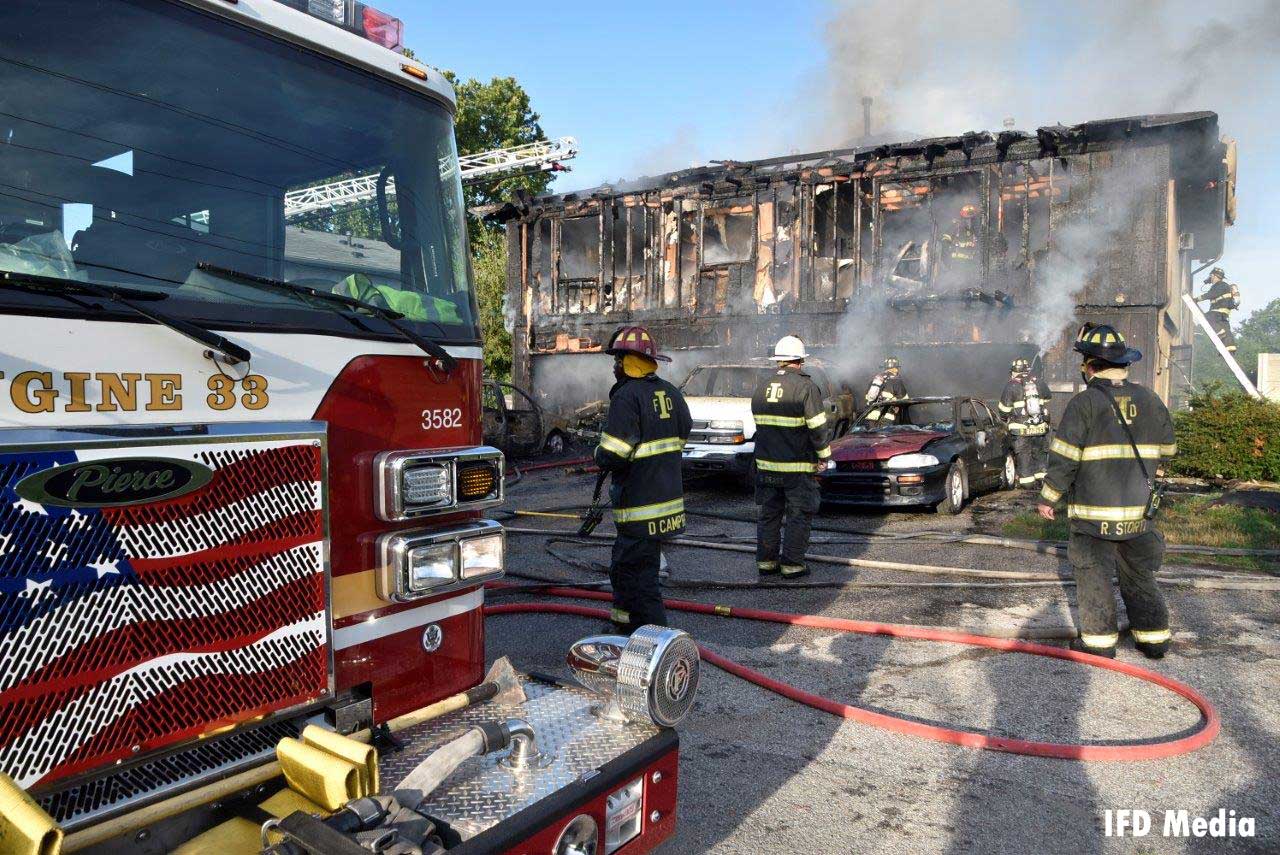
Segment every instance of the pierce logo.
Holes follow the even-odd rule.
[[[107,507],[139,504],[177,497],[198,490],[211,480],[213,473],[210,468],[192,461],[168,458],[133,457],[81,462],[48,469],[25,478],[16,485],[15,490],[20,497],[44,505],[67,507]]]

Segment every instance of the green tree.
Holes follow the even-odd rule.
[[[458,104],[455,120],[458,150],[463,155],[512,147],[546,139],[527,92],[511,77],[494,78],[487,83],[472,79],[461,81],[453,72],[445,71],[445,76],[454,85]],[[511,377],[512,344],[505,311],[507,251],[504,233],[500,226],[487,224],[472,214],[468,219],[473,271],[480,314],[487,375],[506,380]],[[535,195],[545,192],[554,177],[552,173],[538,170],[469,183],[464,188],[468,209],[502,202],[519,188]]]
[[[505,236],[502,232],[483,228],[472,242],[473,272],[477,298],[479,305],[486,374],[500,380],[510,380],[512,363],[512,339],[507,327],[506,295],[506,269],[507,257]]]
[[[453,72],[445,71],[444,76],[454,85],[458,104],[455,122],[459,155],[468,155],[545,140],[546,136],[539,123],[540,116],[532,110],[529,95],[514,77],[496,77],[485,83],[475,79],[460,80]],[[493,179],[482,179],[467,185],[465,191],[468,208],[499,203],[520,188],[534,195],[544,193],[554,176],[549,172],[538,170],[524,173],[509,174]]]
[[[1276,299],[1253,313],[1235,328],[1238,348],[1235,358],[1247,375],[1256,383],[1257,361],[1259,354],[1280,352],[1280,299]],[[1208,337],[1197,328],[1196,348],[1193,371],[1196,386],[1204,388],[1208,383],[1217,382],[1229,389],[1239,387],[1233,374],[1223,361]]]

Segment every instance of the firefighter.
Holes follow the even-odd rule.
[[[977,270],[980,259],[977,226],[978,209],[976,205],[967,204],[962,206],[957,217],[953,221],[949,232],[942,235],[942,275],[945,283],[954,283],[971,282],[977,278]]]
[[[1224,268],[1215,267],[1204,281],[1210,287],[1196,299],[1200,302],[1209,301],[1209,307],[1206,314],[1210,324],[1215,333],[1221,340],[1227,351],[1235,352],[1237,348],[1236,341],[1230,325],[1231,314],[1240,306],[1239,290],[1237,286],[1226,281]]]
[[[890,356],[884,359],[880,372],[873,378],[864,398],[866,404],[870,406],[908,398],[905,382],[900,378],[900,363],[897,357]],[[896,421],[897,408],[889,407],[876,407],[867,414],[866,421],[871,424],[889,424]]]
[[[780,573],[784,579],[795,579],[809,574],[804,559],[808,547],[812,517],[820,505],[817,476],[831,455],[828,439],[828,419],[821,391],[802,367],[807,354],[803,341],[791,334],[778,340],[772,358],[779,368],[763,382],[752,397],[752,412],[755,425],[756,502],[760,507],[757,535],[757,569],[761,576]]]
[[[1012,360],[1010,378],[1003,391],[998,407],[1006,420],[1008,429],[1012,436],[1019,487],[1030,487],[1045,477],[1049,425],[1048,402],[1052,394],[1044,381],[1032,372],[1031,364],[1025,357]]]
[[[666,618],[659,586],[662,541],[684,531],[685,521],[680,455],[691,430],[691,414],[679,389],[657,376],[658,361],[669,362],[669,357],[659,355],[653,338],[643,326],[623,326],[616,331],[604,352],[614,356],[615,383],[610,392],[608,417],[593,457],[611,477],[610,495],[616,532],[610,569],[613,603],[610,618],[616,630],[628,635],[645,624],[665,625]]]
[[[1088,386],[1068,403],[1049,450],[1049,464],[1040,495],[1039,514],[1047,520],[1055,519],[1054,506],[1065,496],[1070,527],[1068,555],[1075,574],[1081,635],[1071,641],[1071,649],[1113,658],[1118,640],[1116,609],[1111,577],[1117,575],[1136,648],[1155,660],[1164,656],[1171,638],[1166,605],[1155,579],[1166,545],[1151,521],[1159,500],[1154,479],[1161,459],[1177,453],[1169,411],[1153,392],[1128,380],[1128,366],[1142,357],[1139,351],[1128,347],[1120,333],[1108,325],[1085,325],[1073,347],[1083,355],[1082,373]]]

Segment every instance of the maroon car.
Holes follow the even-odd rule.
[[[1016,468],[1006,427],[985,402],[972,397],[930,397],[908,399],[879,407],[893,412],[895,420],[887,423],[867,420],[867,412],[861,413],[846,433],[831,443],[832,455],[820,479],[822,501],[834,505],[893,507],[904,506],[933,506],[941,513],[958,513],[974,490],[1009,488],[1016,484]]]

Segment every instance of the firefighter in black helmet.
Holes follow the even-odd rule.
[[[997,407],[1006,420],[1009,432],[1012,436],[1019,487],[1031,487],[1044,478],[1046,469],[1049,425],[1048,403],[1051,396],[1049,388],[1039,376],[1033,373],[1030,361],[1023,357],[1012,360],[1010,376]]]
[[[611,620],[617,630],[628,635],[645,624],[665,625],[666,617],[659,585],[662,540],[683,532],[685,524],[680,456],[692,426],[688,407],[678,388],[657,376],[658,361],[671,361],[658,353],[654,339],[644,327],[625,326],[616,331],[605,351],[615,357],[614,374],[616,381],[610,392],[607,421],[594,455],[597,464],[611,475],[610,495],[616,531],[610,570],[613,599]]]
[[[881,372],[874,376],[864,397],[865,403],[873,408],[867,415],[866,422],[871,423],[890,424],[895,422],[899,408],[878,405],[907,398],[908,394],[904,381],[900,378],[900,360],[896,357],[890,356],[883,360]]]
[[[816,477],[830,457],[828,418],[820,390],[802,366],[808,354],[803,341],[791,334],[778,340],[772,359],[779,367],[762,382],[752,398],[752,415],[756,427],[754,460],[756,468],[755,500],[760,507],[757,534],[757,571],[762,575],[780,574],[791,580],[808,574],[804,557],[808,547],[812,517],[819,509],[820,499]]]
[[[1209,307],[1205,313],[1211,327],[1229,352],[1235,352],[1237,347],[1230,321],[1231,314],[1240,307],[1239,290],[1237,286],[1226,281],[1224,268],[1215,267],[1204,281],[1210,287],[1197,298],[1198,302],[1209,301]]]
[[[1159,501],[1155,478],[1160,461],[1177,453],[1172,424],[1167,408],[1153,392],[1128,380],[1128,366],[1142,357],[1140,352],[1127,346],[1122,335],[1109,325],[1083,326],[1074,347],[1083,355],[1082,372],[1088,387],[1069,401],[1049,450],[1049,466],[1040,495],[1039,514],[1052,521],[1055,505],[1065,498],[1070,526],[1069,555],[1077,585],[1080,637],[1071,641],[1071,649],[1114,658],[1118,639],[1116,610],[1111,578],[1117,576],[1136,648],[1150,658],[1162,658],[1171,640],[1167,608],[1154,578],[1164,555],[1164,540],[1152,523]]]

